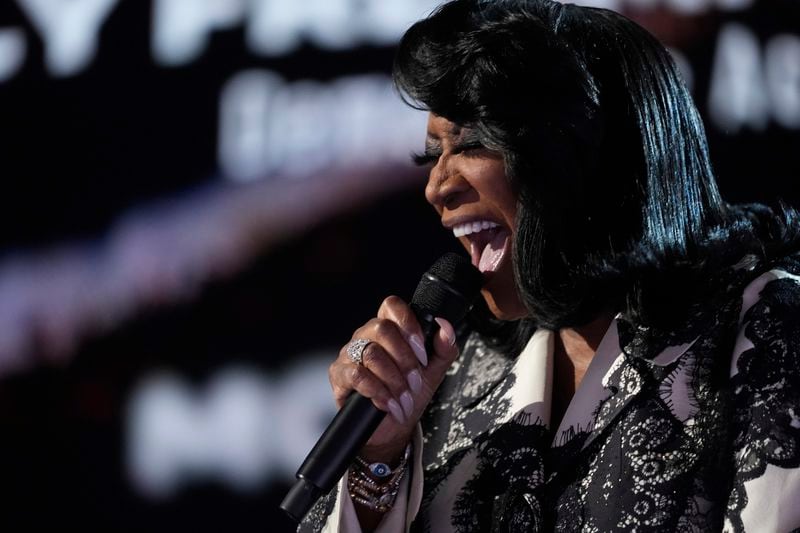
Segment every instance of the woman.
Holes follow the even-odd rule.
[[[734,207],[721,200],[710,166],[702,123],[672,59],[657,41],[637,25],[613,12],[537,0],[454,0],[413,26],[402,39],[395,66],[395,82],[411,104],[430,111],[425,151],[415,159],[431,168],[425,196],[484,275],[483,300],[459,333],[443,319],[431,354],[422,347],[419,326],[404,301],[387,297],[374,318],[358,329],[329,370],[337,403],[355,389],[389,414],[338,487],[314,509],[300,530],[353,531],[650,531],[789,530],[800,526],[800,272],[796,215],[788,209],[780,216],[761,206]]]

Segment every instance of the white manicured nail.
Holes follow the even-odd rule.
[[[410,418],[413,413],[414,403],[413,399],[411,395],[407,390],[401,394],[400,398],[400,402],[402,406],[406,418]]]
[[[405,423],[405,417],[402,409],[398,403],[393,399],[388,400],[388,407],[392,415],[398,423],[403,424]]]
[[[441,330],[445,336],[446,341],[448,342],[450,346],[454,346],[456,342],[456,338],[455,333],[451,325],[445,319],[439,318],[435,318],[435,320],[439,325]]]
[[[424,345],[420,337],[416,335],[411,335],[409,338],[409,343],[411,346],[420,363],[425,367],[427,366],[428,360]]]
[[[411,390],[415,394],[419,394],[422,389],[422,379],[420,374],[418,370],[413,370],[407,374],[407,381]]]

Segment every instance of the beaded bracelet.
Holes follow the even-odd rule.
[[[348,477],[348,490],[353,501],[379,513],[385,513],[391,509],[398,493],[400,484],[406,472],[411,448],[410,444],[406,449],[403,457],[399,465],[394,470],[384,463],[368,463],[358,456]]]

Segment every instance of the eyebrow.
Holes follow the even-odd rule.
[[[475,129],[465,128],[461,132],[457,140],[458,144],[475,144],[481,142],[481,136]]]
[[[450,131],[446,132],[446,136],[452,139],[454,143],[476,142],[480,140],[480,135],[475,129],[454,125]],[[437,134],[428,130],[426,133],[426,144],[434,142],[441,143],[441,137]]]

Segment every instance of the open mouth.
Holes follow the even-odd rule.
[[[457,238],[464,237],[469,241],[472,264],[483,273],[494,272],[499,269],[509,247],[511,233],[508,229],[494,222],[483,220],[459,224],[453,227],[453,233]]]

